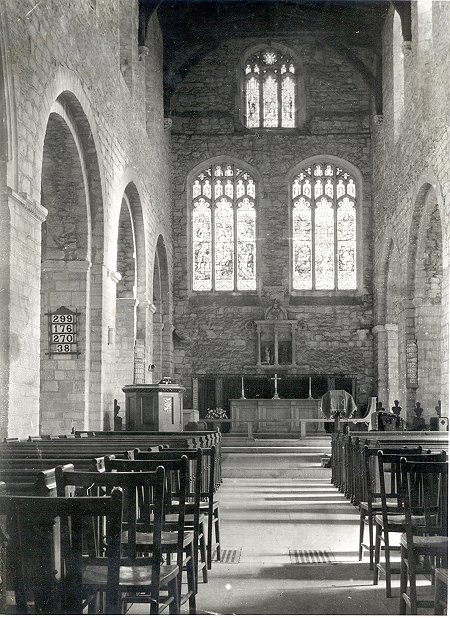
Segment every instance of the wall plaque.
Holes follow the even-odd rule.
[[[47,313],[48,319],[49,343],[49,348],[48,355],[51,356],[55,354],[74,355],[79,355],[80,353],[78,346],[78,318],[80,314],[77,310],[73,311],[63,306],[53,312]]]
[[[411,339],[406,341],[406,369],[407,387],[412,387],[410,388],[418,387],[418,355],[417,340]]]

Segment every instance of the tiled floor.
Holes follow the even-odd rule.
[[[357,615],[382,614],[394,615],[398,613],[398,576],[394,584],[394,598],[386,599],[383,580],[378,586],[372,586],[372,574],[365,559],[362,563],[358,562],[358,511],[327,480],[277,479],[229,479],[225,479],[220,489],[222,549],[242,549],[239,563],[222,564],[218,562],[213,563],[209,584],[200,583],[197,604],[198,614],[344,614]],[[291,562],[289,550],[319,550],[327,553],[331,563],[303,564]],[[130,613],[148,611],[145,606],[131,608]]]

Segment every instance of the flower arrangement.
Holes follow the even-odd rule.
[[[217,407],[218,408],[208,409],[205,418],[207,420],[224,420],[228,419],[226,412],[223,408]]]

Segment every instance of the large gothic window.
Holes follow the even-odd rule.
[[[294,128],[296,124],[296,67],[292,58],[287,54],[277,49],[268,48],[250,55],[244,64],[244,88],[245,110],[245,123],[248,128]]]
[[[247,171],[227,162],[215,164],[201,171],[195,178],[191,185],[192,195],[192,286],[194,291],[243,291],[256,289],[256,184],[254,178]]]
[[[304,169],[294,177],[292,185],[293,277],[293,288],[297,290],[352,290],[357,288],[356,265],[356,250],[357,246],[356,229],[357,203],[359,198],[354,177],[343,168],[328,162],[319,162]]]

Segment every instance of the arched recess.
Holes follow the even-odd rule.
[[[155,253],[153,275],[153,344],[152,357],[153,373],[152,375],[154,383],[158,381],[164,376],[171,376],[173,371],[173,331],[171,319],[170,291],[167,256],[165,244],[162,236],[160,235],[157,242]]]
[[[419,401],[424,411],[422,416],[427,420],[436,414],[435,410],[438,400],[448,401],[448,377],[444,360],[446,345],[444,338],[448,328],[448,309],[444,293],[444,263],[443,230],[440,207],[436,190],[430,183],[425,183],[419,190],[415,204],[410,230],[409,239],[407,284],[408,288],[409,314],[405,331],[406,344],[413,350],[417,349],[415,360],[417,364],[417,376],[412,375],[406,367],[406,389],[409,415],[411,420],[415,401]]]
[[[116,286],[116,299],[115,346],[116,362],[115,389],[116,397],[120,406],[124,411],[125,400],[122,388],[125,384],[142,383],[146,381],[147,318],[148,303],[146,297],[146,256],[144,226],[141,203],[138,191],[134,183],[130,182],[125,189],[121,204],[118,226],[117,247],[117,270],[119,275]]]
[[[64,91],[56,100],[49,115],[43,148],[41,184],[41,202],[48,211],[48,217],[42,227],[41,292],[40,429],[43,433],[65,433],[75,428],[101,427],[101,411],[102,307],[101,278],[103,258],[103,208],[98,161],[90,127],[80,104],[73,94]],[[75,343],[69,343],[63,338],[64,347],[58,349],[54,335],[71,334],[60,327],[55,333],[48,316],[61,308],[64,316],[68,311],[76,313]],[[94,419],[91,410],[96,410]]]

